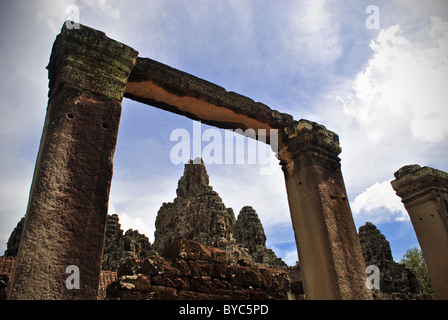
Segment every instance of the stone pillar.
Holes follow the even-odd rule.
[[[294,126],[284,129],[279,151],[279,156],[285,177],[289,205],[301,268],[306,299],[372,299],[372,295],[365,285],[367,274],[362,252],[346,193],[338,156],[341,151],[338,136],[324,127],[315,123],[300,119]]]
[[[394,174],[395,178],[391,183],[398,196],[400,197],[409,215],[414,228],[435,290],[437,299],[448,299],[448,173],[428,167],[421,167],[418,165],[410,165],[402,168]]]
[[[25,219],[25,225],[9,290],[8,299],[96,299],[97,295],[112,172],[112,164],[121,112],[121,103],[128,76],[138,54],[135,50],[109,38],[103,33],[80,25],[79,29],[67,29],[64,25],[54,44],[49,64],[49,101]]]

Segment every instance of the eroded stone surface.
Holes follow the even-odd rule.
[[[125,97],[167,110],[220,128],[229,129],[280,129],[291,124],[293,120],[292,116],[272,109],[260,102],[255,102],[249,98],[233,92],[229,92],[219,86],[181,71],[175,69],[148,58],[138,58],[130,76],[126,90]]]
[[[155,253],[147,237],[136,230],[129,229],[124,233],[119,222],[119,217],[115,214],[107,216],[105,238],[105,242],[102,259],[102,270],[115,271],[118,267],[121,261],[129,257],[137,259],[143,259],[152,255]],[[24,222],[24,218],[22,218],[14,229],[9,238],[5,252],[5,256],[15,258],[17,254],[20,243]]]
[[[173,243],[165,249],[164,254],[166,258],[156,256],[143,260],[128,260],[117,270],[117,280],[109,285],[107,289],[107,299],[133,300],[135,299],[160,300],[259,300],[278,299],[283,300],[287,299],[287,293],[290,289],[288,274],[285,270],[279,269],[241,266],[229,264],[225,257],[225,252],[217,248],[207,247],[193,241],[180,240]]]
[[[287,266],[282,260],[276,257],[275,253],[266,247],[266,238],[263,227],[254,209],[248,206],[243,208],[236,220],[232,209],[226,207],[218,194],[209,184],[209,178],[202,159],[196,164],[191,160],[185,167],[185,172],[178,182],[177,195],[173,202],[163,204],[158,213],[156,220],[156,227],[154,243],[154,247],[159,253],[176,240],[184,239],[196,241],[204,245],[225,250],[227,257],[234,263],[253,265],[260,264],[275,266]]]
[[[429,299],[430,297],[424,293],[422,284],[419,280],[416,272],[402,264],[396,263],[393,259],[390,245],[383,234],[372,223],[368,222],[359,228],[359,236],[366,265],[373,265],[378,267],[380,271],[379,284],[379,290],[374,290],[374,298],[380,300],[414,300]]]
[[[105,244],[103,252],[102,265],[103,270],[115,271],[118,267],[121,261],[122,261],[129,257],[137,259],[144,259],[154,254],[154,252],[148,238],[144,234],[140,234],[137,230],[128,229],[124,234],[119,223],[118,215],[114,214],[112,215],[108,215],[107,220],[106,229]]]
[[[256,211],[250,206],[244,206],[241,210],[236,221],[234,231],[234,235],[236,243],[240,244],[245,248],[247,248],[254,262],[264,265],[283,267],[287,265],[279,258],[276,255],[272,250],[266,247],[266,236],[263,227]]]
[[[347,197],[338,155],[341,151],[338,136],[321,125],[307,120],[302,120],[283,130],[282,141],[279,151],[279,157],[285,177],[288,200],[301,267],[305,293],[308,299],[371,299],[371,293],[365,288],[365,265],[359,241]]]
[[[13,277],[15,293],[27,291],[15,282],[20,278],[35,279],[30,291],[21,297],[62,298],[57,289],[51,293],[49,282],[39,291],[38,284],[46,281],[42,267],[49,265],[56,267],[50,273],[58,275],[57,284],[63,283],[60,278],[66,263],[82,265],[82,273],[94,281],[102,244],[113,156],[124,88],[127,97],[222,128],[248,129],[280,129],[279,155],[284,170],[295,234],[304,233],[302,240],[297,242],[303,259],[312,262],[303,266],[309,298],[366,298],[366,294],[360,287],[360,275],[363,270],[350,210],[348,206],[338,156],[340,149],[337,136],[320,125],[304,120],[296,121],[290,116],[271,109],[267,106],[187,74],[148,59],[139,59],[126,85],[127,78],[137,54],[134,50],[108,38],[101,32],[82,26],[80,30],[63,30],[56,40],[49,65],[50,85],[50,101],[24,230],[34,230],[25,234],[23,255],[19,252],[18,267],[14,269],[19,278]],[[183,236],[204,241],[208,245],[231,248],[232,256],[239,255],[238,261],[250,255],[250,250],[235,241],[232,234],[235,217],[222,203],[215,191],[201,185],[198,200],[180,194],[173,203],[162,206],[160,222],[168,226],[167,231],[173,239]],[[32,265],[30,254],[36,246],[41,250],[35,254],[42,258],[36,265]],[[91,251],[80,257],[86,250],[85,246],[76,247],[74,242],[92,242]],[[205,211],[200,201],[210,208],[215,208],[209,215],[192,213]],[[168,243],[160,235],[155,245],[160,249]],[[169,212],[175,209],[186,214],[171,218]],[[51,230],[48,238],[42,236],[47,228]],[[94,295],[90,283],[89,292],[84,298]],[[312,277],[312,273],[321,275],[321,280]],[[170,289],[164,289],[163,295],[169,295]],[[301,192],[302,181],[307,193]],[[48,208],[58,209],[51,213]]]
[[[429,167],[421,167],[418,165],[408,165],[398,170],[395,174],[396,179],[391,182],[392,186],[402,201],[408,213],[412,223],[425,259],[432,282],[438,299],[448,299],[448,190],[448,173]]]
[[[129,74],[134,65],[137,58],[138,52],[130,47],[107,37],[105,33],[80,24],[80,29],[67,29],[64,24],[54,43],[49,64],[47,67],[49,74],[49,96],[56,92],[62,84],[68,84],[98,96],[102,96],[118,101],[122,101]]]
[[[173,202],[163,204],[158,213],[156,220],[156,227],[154,243],[154,248],[159,252],[164,248],[175,240],[180,239],[185,239],[197,241],[207,246],[218,247],[224,247],[228,244],[233,241],[233,229],[235,222],[234,214],[232,208],[226,208],[218,194],[209,184],[209,178],[203,163],[199,164],[194,164],[192,160],[190,163],[185,165],[185,172],[178,182],[177,197]]]
[[[110,187],[112,175],[112,160],[115,149],[123,94],[127,79],[138,53],[131,48],[106,37],[104,33],[82,26],[78,29],[67,30],[64,25],[53,46],[49,67],[49,102],[33,179],[21,242],[11,282],[9,299],[96,299],[97,293]],[[77,265],[83,277],[79,290],[68,290],[65,284],[66,268],[71,265]]]

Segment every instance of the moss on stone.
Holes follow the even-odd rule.
[[[68,83],[83,90],[99,95],[108,97],[120,101],[123,99],[124,90],[131,70],[138,55],[137,51],[119,42],[106,37],[106,35],[102,32],[80,25],[80,29],[67,29],[64,23],[60,33],[54,44],[52,54],[49,65],[50,88],[55,91],[60,83]]]

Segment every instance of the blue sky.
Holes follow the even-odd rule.
[[[374,222],[390,242],[395,260],[399,260],[407,249],[418,245],[411,223],[399,199],[390,187],[394,172],[404,165],[416,163],[448,171],[447,151],[448,139],[448,3],[444,1],[359,1],[215,0],[93,1],[57,0],[27,1],[0,1],[1,98],[0,137],[0,252],[4,251],[10,233],[25,211],[47,104],[48,82],[46,69],[53,42],[67,16],[66,9],[70,4],[79,7],[79,19],[81,23],[105,32],[108,36],[138,50],[141,57],[149,57],[264,103],[274,109],[291,114],[296,120],[308,119],[322,124],[340,136],[342,170],[357,229],[367,221]],[[162,203],[172,201],[184,166],[171,164],[169,154],[175,142],[170,141],[170,132],[181,127],[192,132],[193,122],[189,119],[125,99],[114,161],[114,174],[110,200],[110,211],[118,213],[123,227],[137,229],[153,240],[155,216]],[[236,215],[244,205],[252,205],[257,211],[267,232],[267,244],[291,265],[297,260],[283,177],[280,167],[273,175],[260,175],[258,165],[211,165],[207,166],[211,184]],[[380,29],[366,29],[366,7],[373,4],[379,8]]]

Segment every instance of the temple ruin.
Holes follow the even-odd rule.
[[[254,129],[257,138],[270,143],[270,129],[278,129],[278,157],[284,173],[290,211],[301,268],[306,299],[371,299],[372,295],[365,285],[366,269],[360,244],[351,212],[341,171],[339,155],[341,151],[338,136],[321,125],[307,120],[296,121],[291,116],[274,110],[263,104],[147,58],[140,58],[137,51],[108,37],[102,32],[80,25],[80,29],[67,29],[64,24],[54,43],[48,67],[49,77],[49,102],[31,188],[23,232],[9,289],[8,299],[95,299],[97,295],[114,157],[123,97],[131,99],[224,129]],[[79,266],[80,289],[70,290],[66,285],[67,267],[72,265]]]
[[[105,239],[97,299],[102,300],[236,300],[301,300],[305,299],[299,261],[295,266],[289,266],[270,249],[266,245],[266,237],[263,226],[254,208],[245,205],[236,217],[232,208],[226,206],[218,193],[209,183],[209,178],[204,163],[194,164],[191,159],[185,166],[184,172],[177,184],[176,198],[171,202],[163,202],[157,214],[154,244],[150,243],[148,238],[136,230],[122,230],[119,221],[119,216],[115,214],[107,216]],[[393,259],[390,244],[376,226],[368,222],[359,228],[359,238],[366,266],[377,266],[378,272],[376,280],[366,279],[375,283],[371,288],[374,300],[433,300],[431,293],[425,291],[418,273]],[[21,239],[24,222],[23,217],[10,235],[4,256],[0,258],[0,300],[6,299],[6,292]]]
[[[433,284],[437,299],[448,300],[448,173],[428,167],[422,167],[418,165],[409,165],[401,168],[394,175],[396,179],[391,182],[394,189],[401,198],[404,205],[409,215],[414,228]]]

